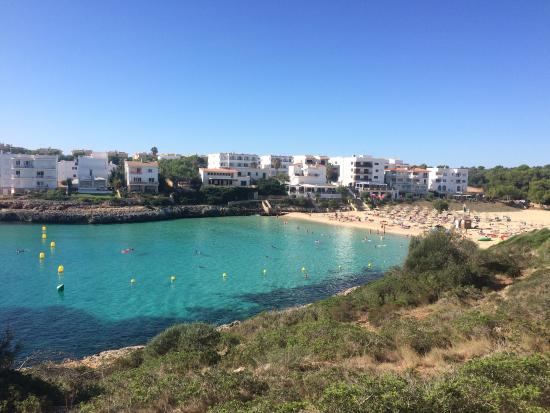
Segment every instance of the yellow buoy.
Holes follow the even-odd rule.
[[[55,248],[56,246],[56,245],[55,241],[51,241],[50,246],[51,248]]]
[[[131,284],[135,284],[136,283],[136,279],[134,278],[133,277],[130,281]]]
[[[64,273],[64,267],[63,265],[59,265],[58,268],[58,273]]]
[[[42,226],[42,231],[46,231],[47,230],[46,226]]]
[[[47,238],[47,234],[45,233],[42,234],[42,239],[46,239]]]
[[[372,267],[372,263],[370,261],[368,264],[368,268],[371,268]]]
[[[267,269],[263,269],[263,274],[265,275],[267,273]]]
[[[305,266],[304,268],[303,266],[301,269],[302,272],[305,272],[306,270]]]
[[[39,259],[41,260],[45,259],[45,254],[44,252],[40,252],[39,255]]]
[[[176,280],[176,276],[174,275],[173,274],[170,278],[171,282],[177,281]]]
[[[222,275],[223,278],[226,278],[227,277],[227,273],[225,272],[223,272]]]

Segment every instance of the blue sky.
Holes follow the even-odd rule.
[[[397,157],[416,163],[463,165],[550,164],[550,0],[446,1],[302,1],[294,0],[208,1],[0,0],[0,141],[28,147],[57,146],[66,151],[78,147],[140,151],[156,145],[161,152],[202,153],[221,151],[276,153],[368,154]]]

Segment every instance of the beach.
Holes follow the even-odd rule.
[[[485,248],[507,239],[511,236],[541,228],[550,228],[550,211],[531,209],[507,209],[500,212],[480,212],[473,209],[438,212],[425,206],[410,205],[385,206],[381,208],[364,211],[350,211],[334,213],[311,213],[293,212],[285,215],[285,218],[302,220],[339,226],[363,229],[371,234],[380,235],[387,233],[405,236],[417,236],[422,234],[436,226],[454,230]],[[472,229],[457,228],[456,221],[466,217],[472,220]],[[480,238],[491,239],[482,242]]]

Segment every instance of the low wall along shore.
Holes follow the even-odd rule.
[[[115,206],[107,204],[89,204],[74,202],[35,200],[5,200],[0,202],[0,222],[52,223],[63,224],[107,224],[155,221],[182,218],[191,218],[229,216],[251,215],[263,213],[263,209],[248,206],[244,207],[235,206],[231,207],[203,205],[172,206],[158,207],[139,205]]]

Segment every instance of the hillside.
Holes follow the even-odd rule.
[[[73,363],[64,365],[46,364],[22,371],[8,370],[10,343],[6,341],[0,349],[4,362],[0,364],[0,411],[45,411],[61,406],[78,411],[279,412],[550,412],[550,230],[545,229],[515,237],[487,250],[480,250],[474,243],[440,232],[413,239],[404,265],[391,270],[383,277],[351,292],[296,309],[261,314],[244,322],[218,329],[202,324],[176,325],[153,338],[146,346],[112,362],[93,368]]]

